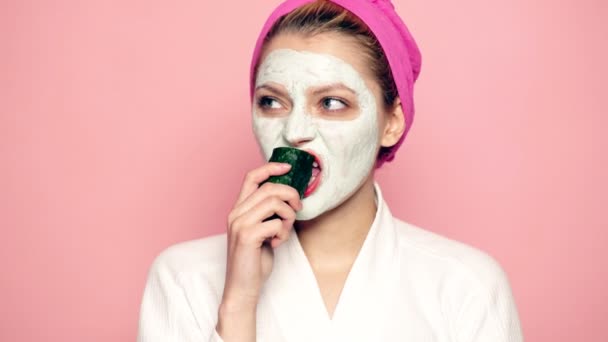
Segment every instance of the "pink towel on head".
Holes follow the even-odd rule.
[[[402,104],[406,125],[405,131],[396,145],[392,148],[390,153],[383,155],[377,163],[378,168],[385,161],[391,161],[404,139],[412,125],[414,116],[413,87],[421,68],[421,54],[415,41],[405,24],[396,12],[390,0],[331,0],[332,2],[345,8],[361,19],[371,30],[381,45],[389,63]],[[254,68],[260,56],[264,39],[276,20],[302,5],[313,2],[315,0],[287,0],[278,6],[270,15],[262,29],[255,46],[250,69],[250,95],[253,100],[254,86]]]

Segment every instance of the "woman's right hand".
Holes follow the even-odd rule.
[[[260,186],[260,184],[273,175],[282,175],[289,171],[291,165],[284,163],[269,162],[264,165],[251,171],[245,176],[240,193],[236,202],[228,217],[228,225],[227,236],[228,242],[226,275],[221,307],[223,311],[244,311],[255,310],[262,286],[270,274],[273,263],[273,249],[288,239],[291,230],[295,221],[297,211],[302,209],[302,203],[297,190],[287,185],[267,182]],[[266,220],[275,214],[279,215],[281,219]]]

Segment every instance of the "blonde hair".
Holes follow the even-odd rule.
[[[399,95],[391,71],[390,66],[384,52],[375,36],[363,21],[346,9],[328,0],[318,0],[311,3],[305,4],[278,19],[271,28],[264,40],[264,46],[276,36],[282,33],[298,34],[308,37],[324,33],[338,33],[354,39],[367,63],[382,91],[385,109],[393,105],[395,98]],[[259,65],[260,61],[258,61],[255,70]]]

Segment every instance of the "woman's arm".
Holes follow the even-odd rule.
[[[508,279],[504,271],[496,261],[490,258],[485,269],[483,281],[476,279],[470,285],[469,290],[462,299],[462,304],[458,312],[455,325],[456,341],[461,342],[483,342],[487,341],[504,342],[524,342],[519,317]]]
[[[150,268],[141,306],[138,338],[138,342],[172,341],[179,342],[256,342],[256,310],[261,288],[272,270],[273,256],[272,250],[288,239],[296,216],[295,211],[302,209],[302,203],[297,190],[287,185],[268,182],[260,186],[260,184],[271,176],[285,174],[292,165],[271,162],[249,172],[245,178],[237,202],[228,217],[226,272],[222,298],[218,308],[195,317],[194,313],[180,281],[180,275],[176,268],[182,261],[179,256],[172,257],[168,249],[157,257]],[[215,294],[203,287],[196,290],[203,297],[207,292],[210,296],[202,301],[210,303],[216,303]],[[278,219],[265,220],[277,214]]]
[[[224,342],[238,341],[239,342],[256,342],[256,307],[255,303],[250,306],[236,306],[230,307],[227,300],[220,307],[218,314],[218,322],[216,328],[216,332],[223,338]]]

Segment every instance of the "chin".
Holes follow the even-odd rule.
[[[320,215],[319,214],[311,213],[304,213],[303,210],[296,213],[296,221],[305,221],[310,220],[315,218]]]
[[[326,203],[321,203],[318,198],[312,197],[308,197],[303,200],[303,209],[297,212],[296,213],[296,220],[300,221],[304,221],[313,219],[321,215],[328,210],[326,207]]]
[[[296,220],[299,221],[305,221],[313,219],[323,214],[325,211],[320,208],[304,204],[303,206],[304,208],[296,213]]]
[[[303,209],[296,212],[296,220],[301,221],[311,220],[337,207],[343,203],[348,197],[344,198],[332,198],[328,201],[322,199],[326,199],[328,198],[322,194],[324,193],[317,193],[303,199]]]

